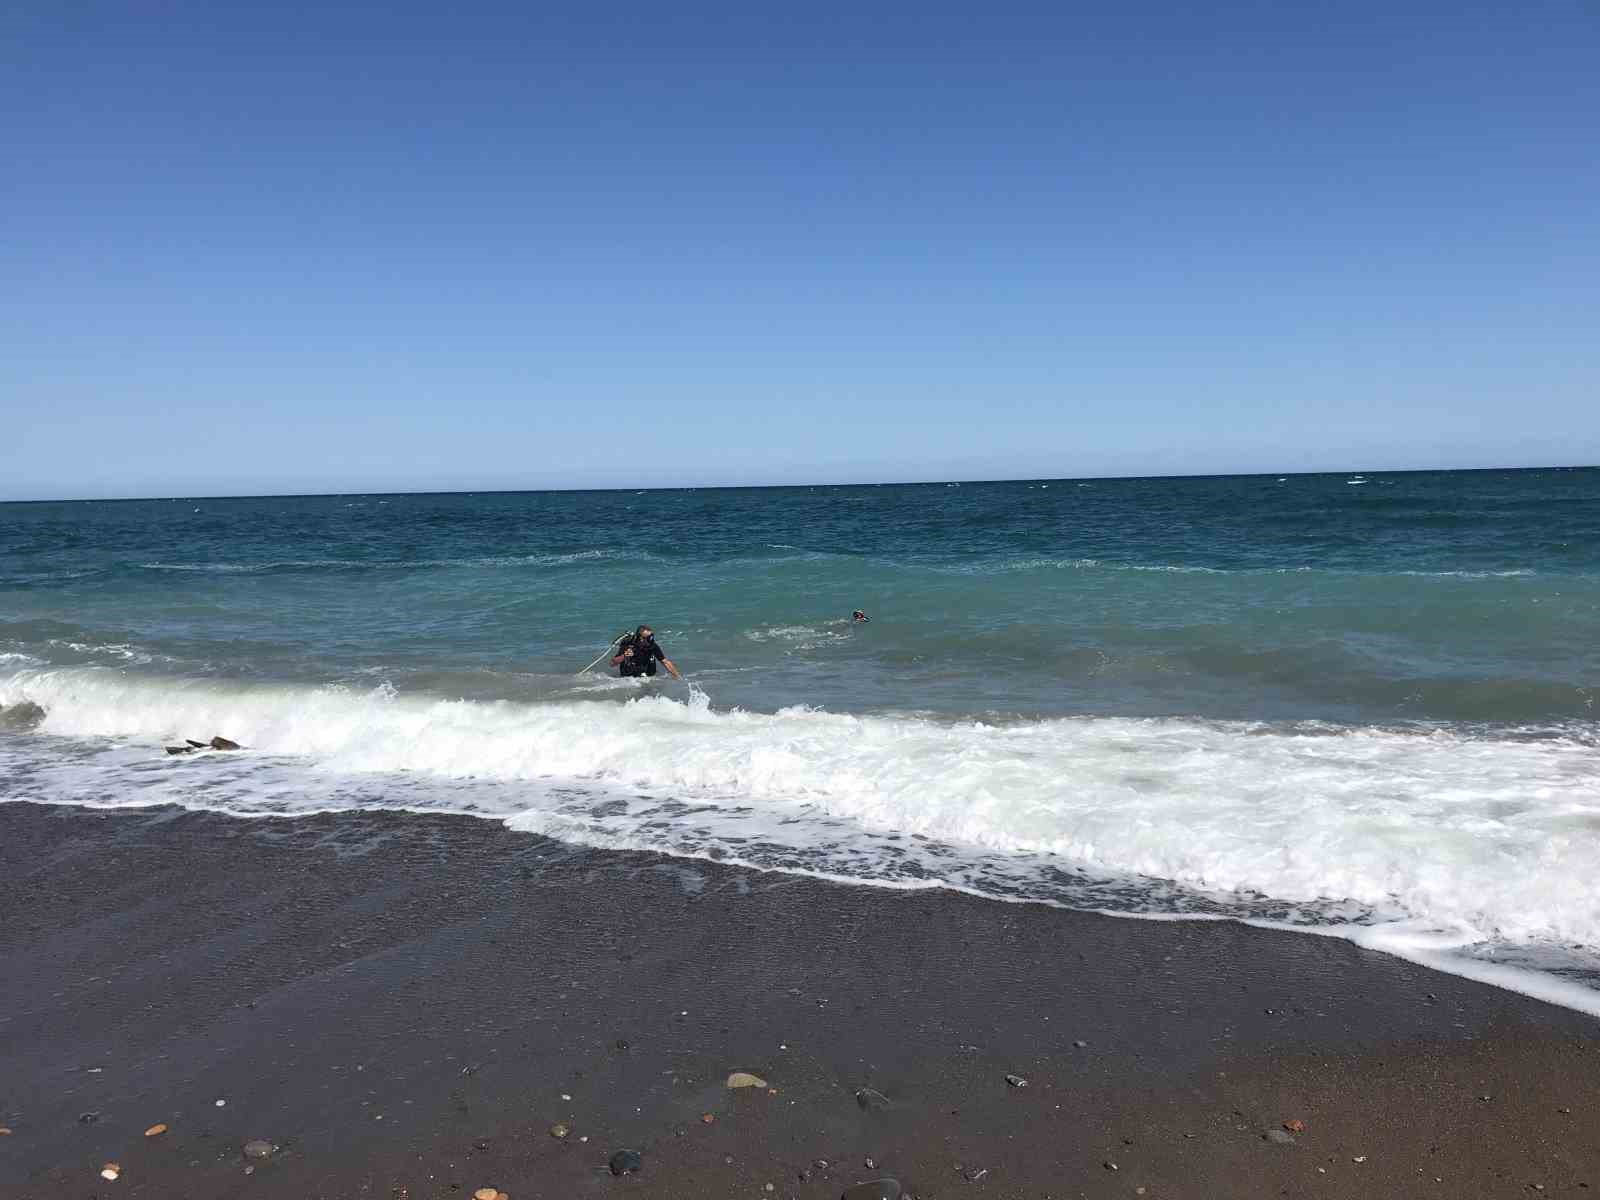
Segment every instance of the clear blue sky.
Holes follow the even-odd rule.
[[[831,3],[392,4],[22,3],[0,10],[0,497],[595,486],[1593,463],[1600,459],[1600,12],[1591,0],[1474,3]]]

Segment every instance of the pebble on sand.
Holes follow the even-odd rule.
[[[558,1122],[550,1127],[549,1132],[551,1136],[557,1139],[565,1139],[570,1135],[571,1129],[567,1124]]]
[[[1005,1079],[1009,1086],[1021,1088],[1028,1086],[1028,1082],[1025,1078],[1015,1074],[1006,1074]]]
[[[892,1103],[887,1096],[873,1088],[865,1087],[858,1090],[855,1095],[858,1105],[865,1110],[880,1110],[892,1107]]]
[[[270,1156],[276,1148],[271,1142],[263,1139],[253,1139],[244,1144],[242,1150],[244,1157],[251,1159],[264,1159]]]
[[[703,1123],[708,1124],[714,1123],[715,1119],[714,1114],[708,1112],[708,1113],[703,1114],[701,1119]]]
[[[731,1089],[746,1088],[764,1088],[768,1087],[767,1081],[756,1075],[741,1071],[731,1073],[727,1080],[727,1087]]]
[[[0,1126],[0,1137],[9,1136],[13,1135],[13,1130],[8,1127]]]
[[[498,1189],[493,1187],[484,1187],[476,1190],[473,1194],[474,1200],[496,1200],[500,1194]]]
[[[636,1173],[642,1169],[642,1157],[639,1152],[631,1149],[623,1149],[614,1153],[609,1160],[608,1165],[611,1172],[614,1176]]]
[[[100,1172],[101,1176],[108,1181],[115,1181],[119,1178],[121,1171],[120,1164],[113,1162],[106,1162]]]
[[[1296,1119],[1291,1119],[1283,1122],[1283,1128],[1287,1131],[1291,1133],[1297,1134],[1305,1132],[1306,1126],[1302,1120]]]
[[[144,1131],[144,1136],[148,1138],[158,1136],[168,1131],[168,1125],[164,1123],[158,1123],[151,1126]]]

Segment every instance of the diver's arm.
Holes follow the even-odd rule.
[[[681,680],[682,676],[670,659],[662,657],[661,663],[675,679]]]

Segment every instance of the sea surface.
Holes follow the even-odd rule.
[[[1030,900],[1143,917],[1224,917],[1315,929],[1600,1014],[1600,469],[1567,469],[731,489],[204,499],[0,504],[0,799],[106,807],[177,805],[259,818],[357,807],[458,812],[576,843],[730,861],[878,886],[958,888],[1001,901]],[[581,668],[637,623],[649,622],[688,682],[624,680]],[[163,747],[221,734],[245,749],[170,756]]]

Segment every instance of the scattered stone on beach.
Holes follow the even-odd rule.
[[[764,1088],[768,1087],[767,1081],[758,1076],[748,1072],[738,1071],[730,1074],[727,1079],[727,1085],[728,1089],[751,1088]]]
[[[155,1137],[165,1133],[168,1129],[168,1125],[164,1123],[158,1123],[151,1126],[144,1131],[144,1136],[147,1138]]]
[[[239,744],[221,736],[217,735],[212,738],[209,744],[212,749],[223,751],[239,750],[241,748]]]
[[[964,1178],[969,1182],[978,1182],[990,1173],[988,1168],[982,1168],[972,1167],[965,1169],[962,1173]]]
[[[819,1170],[827,1170],[829,1166],[829,1161],[823,1158],[819,1158],[815,1160],[813,1165]]]
[[[1283,1128],[1290,1133],[1299,1134],[1305,1132],[1306,1126],[1302,1120],[1296,1119],[1291,1119],[1283,1122]]]
[[[569,1126],[565,1123],[559,1122],[552,1125],[549,1130],[551,1136],[559,1140],[563,1140],[569,1137],[571,1131]]]
[[[87,1111],[79,1115],[78,1122],[82,1124],[91,1124],[99,1121],[99,1113],[96,1111]]]
[[[264,1159],[270,1157],[276,1148],[274,1144],[264,1139],[254,1139],[245,1143],[242,1149],[243,1155],[248,1159]]]
[[[877,1165],[873,1158],[869,1157],[864,1159],[864,1167],[869,1170],[875,1169]]]
[[[498,1189],[493,1187],[484,1187],[476,1190],[473,1194],[473,1200],[497,1200],[499,1193]]]
[[[121,1165],[115,1162],[106,1162],[100,1171],[101,1177],[109,1181],[115,1181],[119,1178],[121,1171]]]
[[[841,1200],[899,1200],[902,1194],[902,1188],[899,1182],[891,1176],[874,1180],[854,1184],[842,1193]]]
[[[1295,1141],[1291,1133],[1283,1129],[1268,1129],[1263,1132],[1262,1136],[1263,1140],[1280,1145],[1294,1145]]]
[[[708,1112],[703,1114],[701,1119],[704,1124],[709,1124],[714,1123],[715,1119],[714,1114]]]
[[[615,1176],[636,1173],[642,1169],[642,1156],[638,1151],[630,1149],[620,1149],[610,1157],[608,1164],[611,1173]]]
[[[1105,1160],[1102,1165],[1108,1171],[1116,1172],[1120,1170],[1119,1166],[1116,1162],[1109,1160]]]
[[[218,1099],[214,1102],[215,1106],[219,1108],[224,1107],[227,1103],[225,1099]]]
[[[1028,1086],[1028,1082],[1025,1078],[1015,1074],[1006,1074],[1005,1079],[1009,1086],[1020,1088]]]
[[[858,1104],[863,1110],[884,1110],[892,1107],[892,1102],[882,1093],[870,1087],[863,1087],[854,1094]]]
[[[1080,1049],[1087,1048],[1089,1042],[1082,1040],[1075,1040],[1073,1043],[1074,1047]]]

